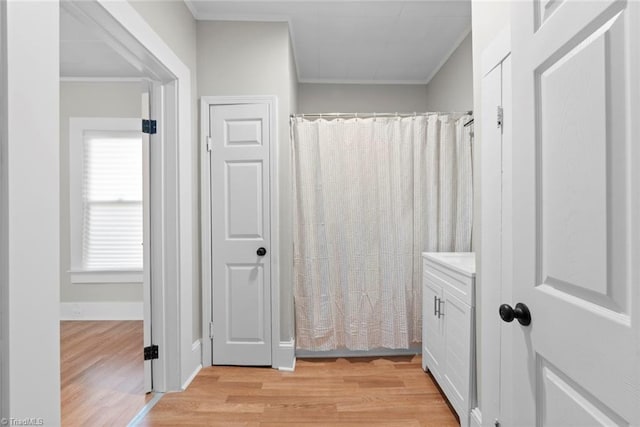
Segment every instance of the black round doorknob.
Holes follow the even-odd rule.
[[[530,325],[531,321],[531,316],[530,312],[528,308],[525,304],[521,303],[517,303],[514,310],[510,305],[506,304],[502,304],[499,309],[499,313],[502,320],[506,322],[511,322],[516,318],[520,324],[524,326]]]
[[[258,247],[257,254],[258,256],[262,256],[266,255],[267,252],[265,248],[264,247],[260,247],[259,249]]]

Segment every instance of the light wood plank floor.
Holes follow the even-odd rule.
[[[151,397],[144,394],[143,353],[143,321],[61,321],[61,376],[62,426],[126,426]]]
[[[202,370],[185,392],[166,394],[144,419],[141,425],[152,426],[319,426],[458,426],[458,421],[429,375],[422,372],[420,356],[404,357],[317,359],[298,360],[294,374],[267,368],[226,367],[210,367]]]

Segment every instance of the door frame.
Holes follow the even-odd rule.
[[[278,368],[280,364],[278,358],[278,351],[280,335],[280,244],[279,231],[280,227],[279,208],[279,177],[278,154],[279,150],[277,125],[278,121],[278,109],[277,96],[268,95],[260,96],[202,96],[200,104],[201,124],[200,134],[201,138],[201,232],[202,298],[202,329],[203,333],[202,348],[202,366],[212,366],[212,342],[210,326],[213,320],[212,301],[213,294],[212,271],[212,229],[211,225],[212,215],[211,208],[212,204],[210,182],[211,167],[209,159],[208,142],[210,135],[210,107],[217,105],[264,104],[269,105],[270,117],[269,130],[270,144],[269,152],[270,156],[270,252],[271,274],[270,278],[271,296],[271,345],[272,367]]]
[[[5,58],[7,57],[6,2],[0,2],[0,379],[0,418],[7,418],[9,414],[9,396],[10,388],[7,380],[9,376],[9,353],[8,349],[9,335],[9,308],[8,293],[9,275],[8,271],[9,253],[8,233],[9,229],[8,206],[8,169],[7,165],[8,145],[8,110],[7,63]]]
[[[152,379],[154,392],[184,390],[201,367],[200,351],[193,351],[192,328],[192,298],[194,276],[192,265],[193,249],[192,208],[193,192],[190,185],[192,172],[191,155],[192,130],[191,125],[191,76],[188,68],[128,2],[111,2],[107,0],[67,0],[59,4],[77,18],[97,29],[105,42],[154,81],[150,94],[151,99],[150,112],[158,121],[157,133],[150,136],[150,145],[160,147],[151,151],[149,168],[151,185],[150,204],[151,241],[150,252],[152,342],[159,347],[159,358],[153,361]]]
[[[495,330],[495,321],[498,315],[498,307],[504,300],[506,294],[510,295],[512,283],[503,280],[511,274],[511,266],[503,264],[503,243],[511,240],[511,229],[502,229],[502,235],[487,232],[483,224],[491,219],[482,217],[483,209],[480,209],[480,241],[477,277],[478,284],[477,289],[479,313],[479,331],[480,340],[478,348],[479,353],[477,373],[483,373],[478,383],[480,401],[477,408],[472,409],[472,425],[492,425],[497,421],[504,421],[504,402],[495,400],[488,404],[486,396],[499,396],[498,400],[502,399],[501,384],[506,384],[509,379],[504,377],[511,371],[506,365],[510,360],[501,360],[500,368],[497,372],[492,361],[500,359],[502,349],[510,349],[510,334],[502,335],[500,329]],[[506,26],[482,53],[482,78],[501,65],[511,53],[511,26]],[[492,172],[480,166],[481,203],[487,203],[499,208],[501,226],[504,222],[502,214],[504,208],[500,190],[496,201],[495,194],[483,186]],[[512,142],[512,125],[503,120],[503,141]],[[490,150],[496,149],[480,140],[480,157],[498,154]],[[500,277],[491,277],[484,272],[492,269],[487,267],[500,263]],[[502,178],[502,185],[510,184],[511,177],[504,174]],[[512,95],[503,91],[502,96],[504,106],[504,99]],[[511,157],[503,157],[503,162],[511,163]],[[500,248],[498,253],[483,248],[492,248]],[[484,111],[480,114],[495,114],[495,112]],[[491,283],[495,285],[485,287],[483,283]]]

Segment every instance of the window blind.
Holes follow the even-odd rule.
[[[142,171],[142,139],[138,132],[85,132],[83,144],[83,229],[82,256],[83,268],[89,270],[123,270],[142,269],[143,255],[143,213],[142,196],[143,192]]]

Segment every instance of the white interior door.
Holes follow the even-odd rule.
[[[236,104],[210,106],[212,257],[213,340],[212,357],[213,364],[238,365],[271,365],[271,320],[270,215],[269,106],[265,104]]]
[[[585,2],[544,0],[514,3],[512,20],[513,112],[514,123],[513,162],[513,303],[522,302],[529,307],[532,317],[531,326],[509,325],[513,332],[513,424],[545,426],[640,425],[640,53],[640,2],[610,1]]]

